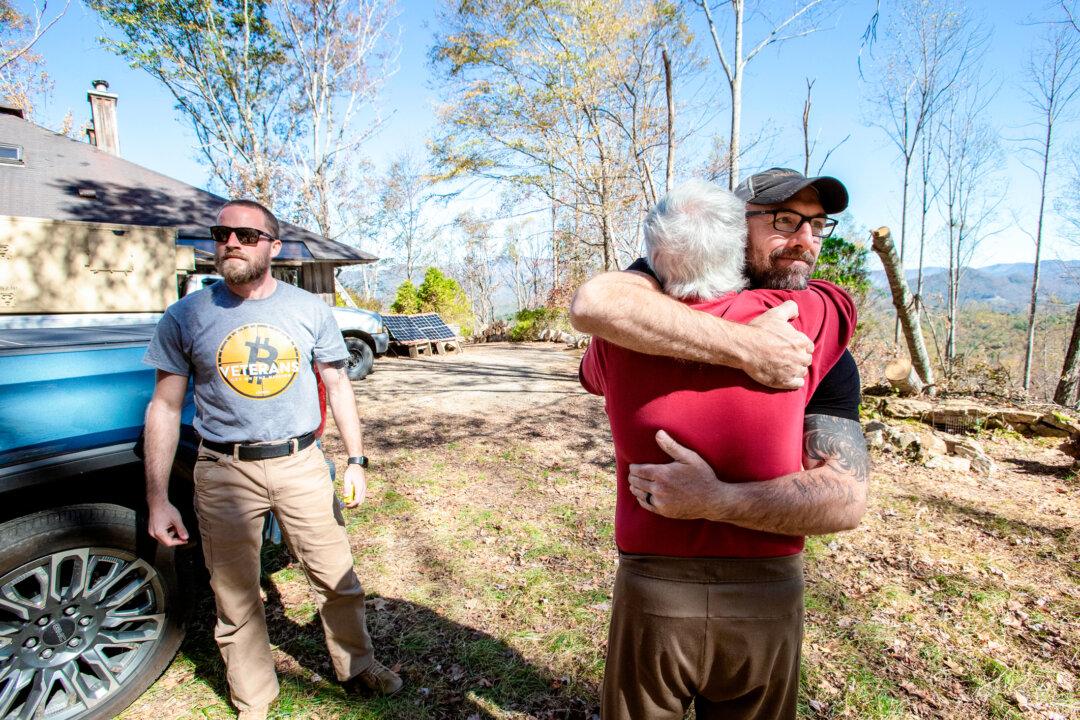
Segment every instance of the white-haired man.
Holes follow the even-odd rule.
[[[671,301],[727,322],[744,323],[770,310],[798,311],[792,325],[813,343],[810,367],[799,389],[772,392],[736,368],[680,361],[627,349],[597,337],[582,361],[581,376],[586,390],[604,395],[615,447],[618,482],[615,528],[620,561],[616,579],[601,711],[603,720],[681,719],[692,701],[699,718],[761,719],[794,717],[802,627],[802,535],[815,529],[797,517],[773,518],[778,508],[785,513],[797,486],[815,481],[816,470],[803,470],[803,412],[808,398],[842,354],[855,324],[853,304],[845,292],[827,283],[814,283],[806,290],[760,289],[734,293],[744,285],[744,259],[761,269],[770,254],[764,241],[747,249],[746,207],[739,198],[713,185],[692,181],[671,191],[650,213],[644,227],[649,264]],[[801,273],[808,251],[777,241],[776,269],[788,275]],[[825,228],[814,208],[794,198],[792,211],[811,236]]]

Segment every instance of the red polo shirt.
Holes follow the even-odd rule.
[[[799,316],[791,323],[814,342],[813,360],[803,388],[786,392],[765,388],[740,370],[636,353],[595,338],[582,360],[581,383],[591,393],[603,395],[614,442],[618,477],[615,529],[617,547],[625,553],[689,557],[780,557],[801,551],[804,538],[763,532],[704,520],[669,519],[641,508],[628,488],[628,466],[633,463],[665,463],[671,460],[655,443],[655,433],[662,428],[675,440],[699,453],[725,482],[766,481],[801,470],[804,409],[816,386],[842,355],[856,324],[854,303],[846,292],[826,281],[812,281],[806,291],[752,290],[729,294],[715,300],[690,305],[695,308],[742,324],[790,299],[799,304]]]

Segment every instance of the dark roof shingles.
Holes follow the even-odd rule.
[[[14,116],[0,114],[0,142],[22,146],[24,165],[0,164],[0,215],[63,220],[174,227],[184,236],[206,238],[224,198],[112,155],[86,143],[76,141]],[[315,259],[362,263],[375,261],[374,256],[288,223],[282,223],[282,240],[303,241]],[[81,197],[79,191],[93,191],[93,197]]]

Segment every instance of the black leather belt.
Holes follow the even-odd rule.
[[[212,450],[230,455],[239,460],[244,461],[262,460],[283,457],[291,455],[307,448],[316,440],[315,431],[282,442],[257,444],[231,443],[221,443],[203,439],[201,445]]]

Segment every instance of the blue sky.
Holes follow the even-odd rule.
[[[832,156],[824,171],[843,179],[852,195],[851,212],[858,223],[868,227],[887,225],[899,230],[901,168],[896,151],[882,131],[866,124],[874,109],[868,105],[856,62],[861,36],[874,9],[875,0],[841,2],[826,31],[767,50],[749,66],[744,99],[744,137],[767,127],[776,133],[767,157],[752,158],[746,170],[775,165],[802,166],[801,138],[798,128],[807,77],[816,79],[812,123],[823,150],[851,136]],[[133,69],[98,45],[97,38],[107,32],[94,13],[76,1],[58,25],[38,45],[56,89],[43,113],[46,123],[55,126],[69,109],[78,124],[89,118],[85,92],[93,79],[106,79],[118,96],[121,151],[124,158],[201,187],[209,185],[206,169],[196,161],[193,134],[174,111],[171,96],[147,74]],[[1025,61],[1041,29],[1027,22],[1041,5],[995,0],[970,3],[995,29],[984,70],[1002,84],[986,115],[1002,134],[1002,178],[1010,187],[998,223],[1003,232],[984,242],[972,265],[1033,261],[1033,243],[1017,226],[1032,227],[1038,199],[1036,177],[1019,163],[1017,139],[1031,130],[1024,125],[1034,119],[1019,90]],[[382,95],[383,108],[390,116],[379,136],[366,149],[378,167],[408,147],[422,153],[433,126],[437,98],[426,59],[437,24],[434,0],[402,0],[399,21],[402,32],[401,67]],[[1080,259],[1080,245],[1056,231],[1063,223],[1051,216],[1044,259]],[[1062,125],[1060,151],[1076,143],[1076,122]],[[884,19],[879,27],[878,52],[883,53],[888,42]],[[726,125],[726,100],[714,122],[717,131]],[[941,264],[943,254],[931,247],[927,264]],[[494,198],[476,200],[494,207]],[[27,0],[16,0],[16,4],[28,8]],[[699,149],[686,147],[688,155]],[[1074,109],[1080,116],[1080,101]]]

